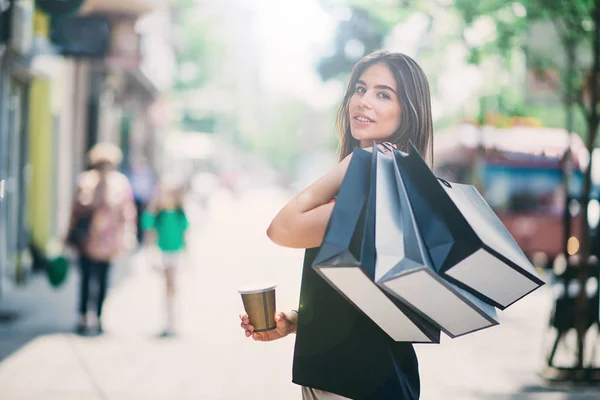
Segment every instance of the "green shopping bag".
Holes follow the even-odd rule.
[[[57,240],[52,240],[46,248],[46,269],[46,274],[51,285],[55,288],[60,287],[66,280],[68,276],[69,265],[69,261],[64,252],[64,248]]]
[[[56,288],[61,286],[65,282],[68,275],[69,262],[65,256],[61,255],[48,261],[46,270],[47,276],[51,285]]]

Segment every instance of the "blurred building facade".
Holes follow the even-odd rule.
[[[28,143],[29,121],[28,115],[30,94],[33,78],[33,71],[27,60],[33,46],[34,6],[33,1],[4,1],[0,3],[1,16],[0,21],[0,84],[0,251],[0,279],[9,274],[16,275],[16,271],[20,270],[23,250],[27,247],[25,223],[27,210],[22,201],[27,197],[28,175]]]
[[[165,127],[163,93],[169,88],[174,71],[173,43],[168,0],[31,0],[0,0],[0,299],[4,282],[25,282],[29,271],[44,265],[47,247],[66,234],[75,180],[78,173],[87,167],[85,153],[98,141],[108,141],[118,144],[124,151],[123,171],[127,172],[132,159],[144,159],[151,164],[156,157],[157,144]]]

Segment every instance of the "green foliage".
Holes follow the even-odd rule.
[[[500,0],[484,0],[476,2],[468,0],[455,0],[454,5],[458,15],[462,18],[466,31],[484,19],[493,23],[495,34],[493,39],[481,44],[474,44],[465,39],[465,43],[470,47],[471,54],[469,60],[477,65],[490,55],[499,55],[506,59],[510,58],[516,48],[527,51],[529,66],[538,67],[542,70],[549,67],[564,69],[564,65],[557,65],[557,55],[563,55],[568,45],[572,43],[576,46],[587,45],[591,44],[591,36],[594,26],[592,19],[593,0],[522,0],[518,2],[510,3]],[[547,23],[552,25],[557,31],[560,41],[555,44],[557,51],[552,54],[539,54],[527,46],[527,34],[535,23]],[[566,90],[570,89],[572,74],[568,77],[563,76],[563,83],[566,83]]]
[[[364,10],[369,13],[375,24],[382,35],[388,34],[392,28],[415,12],[427,6],[427,2],[408,0],[393,1],[387,0],[319,0],[324,9],[330,12],[343,7],[349,7]]]
[[[381,48],[384,35],[381,28],[381,24],[374,18],[368,10],[360,7],[350,6],[343,8],[348,14],[338,22],[334,43],[334,53],[323,58],[320,62],[318,67],[318,71],[324,81],[350,72],[360,57]],[[354,47],[357,41],[362,47],[355,50],[358,54],[348,54],[346,49]]]
[[[467,0],[455,0],[454,5],[456,10],[463,22],[463,28],[466,33],[469,28],[476,27],[478,23],[493,22],[494,33],[491,39],[479,45],[473,43],[463,34],[463,38],[470,50],[469,61],[475,64],[481,63],[485,58],[496,54],[501,56],[505,59],[510,59],[514,49],[520,47],[522,38],[526,32],[528,26],[527,11],[525,6],[520,3],[508,3],[502,0],[485,0],[476,2]]]
[[[341,21],[336,34],[336,54],[323,60],[320,67],[320,72],[324,80],[331,78],[343,79],[351,70],[357,59],[348,59],[344,53],[344,45],[350,39],[357,39],[365,44],[365,54],[382,47],[383,39],[391,33],[392,29],[416,13],[425,14],[433,23],[433,15],[439,11],[440,6],[434,1],[404,0],[319,0],[322,6],[334,15],[342,10],[353,11],[353,21]],[[433,44],[441,49],[444,43],[448,42],[449,36],[443,35],[436,37],[440,40]],[[374,38],[370,33],[374,33],[379,37]]]
[[[523,108],[526,115],[537,119],[543,122],[544,126],[556,128],[564,128],[566,116],[566,112],[565,107],[561,104],[528,104]],[[583,139],[585,140],[587,136],[586,123],[585,116],[578,109],[574,114],[573,131],[578,132]]]
[[[560,96],[565,103],[573,102],[578,103],[583,114],[589,113],[582,101],[587,73],[591,67],[589,60],[591,51],[592,37],[595,25],[592,19],[594,0],[523,0],[513,3],[507,3],[501,0],[484,0],[477,2],[466,0],[456,0],[454,4],[457,12],[461,17],[467,30],[483,19],[492,21],[496,34],[493,39],[480,45],[471,45],[469,61],[477,65],[490,56],[499,56],[507,62],[515,50],[523,50],[527,55],[528,69],[534,72],[539,80],[548,79],[547,71],[558,71],[560,78]],[[556,31],[558,42],[537,47],[535,43],[528,43],[528,36],[532,28],[544,25]],[[554,121],[557,114],[543,114]],[[569,69],[568,60],[573,60],[573,66]],[[578,131],[582,134],[585,129]],[[548,121],[542,120],[548,125]]]
[[[181,122],[181,128],[186,131],[193,131],[205,133],[215,133],[216,121],[215,117],[212,115],[194,115],[197,114],[190,110],[184,110]]]
[[[213,33],[215,29],[215,22],[204,18],[199,22],[200,9],[194,0],[174,0],[173,7],[176,15],[175,28],[178,39],[176,57],[177,70],[173,90],[178,93],[199,88],[218,73],[218,60],[222,55],[223,47]]]

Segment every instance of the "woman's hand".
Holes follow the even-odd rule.
[[[276,324],[276,329],[264,332],[254,332],[255,327],[251,325],[247,314],[240,315],[241,323],[241,327],[244,329],[246,337],[251,337],[256,341],[271,341],[280,339],[290,334],[296,333],[297,323],[297,313],[293,311],[289,313],[277,312],[274,317]]]

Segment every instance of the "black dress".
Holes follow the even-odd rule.
[[[293,365],[293,382],[300,385],[322,390],[357,400],[414,400],[420,397],[420,383],[417,358],[411,343],[396,343],[374,323],[345,299],[312,269],[312,263],[318,252],[318,248],[306,250],[302,278],[298,322]]]

